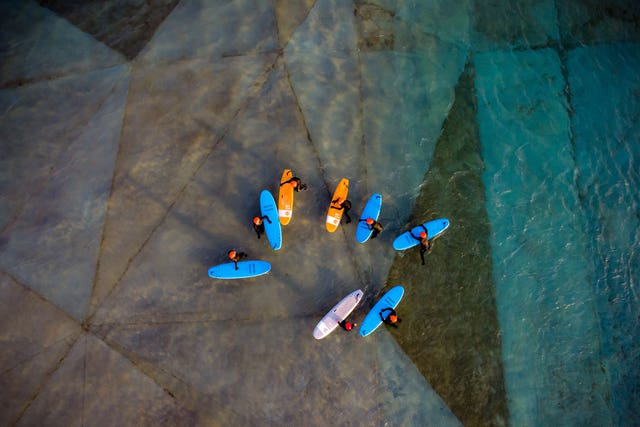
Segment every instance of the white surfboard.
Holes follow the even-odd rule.
[[[363,290],[358,289],[345,297],[330,310],[321,320],[316,326],[313,332],[313,336],[318,340],[324,338],[332,332],[339,326],[338,323],[346,319],[359,303],[363,296]]]

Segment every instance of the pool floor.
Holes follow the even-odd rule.
[[[633,2],[500,0],[489,5],[482,1],[196,0],[81,2],[3,1],[0,17],[0,425],[246,425],[433,426],[632,425],[640,424],[640,372],[639,221],[640,8]],[[312,337],[314,325],[341,298],[360,287],[366,296],[351,318],[358,324],[385,289],[405,286],[398,330],[384,326],[367,338],[339,330],[319,342]],[[251,228],[263,188],[276,195],[284,168],[291,168],[309,187],[295,195],[293,219],[283,230],[283,248],[275,253]],[[451,219],[451,228],[435,241],[423,267],[417,249],[397,253],[390,247],[395,235],[437,216]],[[223,261],[231,248],[272,263],[269,275],[238,281],[211,280],[206,270]],[[362,246],[354,239],[358,215],[372,192],[383,194],[382,234]],[[323,225],[331,194],[342,177],[350,178],[351,222],[328,234]]]

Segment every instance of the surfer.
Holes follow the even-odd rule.
[[[357,326],[357,324],[350,322],[346,321],[346,319],[338,323],[338,325],[347,331],[351,331],[353,328]]]
[[[234,250],[229,250],[228,255],[229,259],[234,262],[235,266],[235,270],[238,270],[238,265],[237,265],[240,260],[248,256],[247,255],[247,254],[243,252],[237,252]]]
[[[256,231],[258,239],[260,239],[261,235],[265,232],[265,229],[263,220],[266,219],[271,225],[271,220],[269,219],[267,215],[260,217],[254,217],[253,222],[253,226],[255,231]]]
[[[422,263],[422,265],[425,265],[424,254],[425,252],[430,251],[431,251],[431,245],[428,239],[428,234],[426,228],[425,229],[425,230],[420,233],[419,237],[417,237],[411,233],[410,233],[412,237],[420,242],[420,255]]]
[[[339,197],[339,198],[332,201],[331,203],[335,209],[342,210],[343,210],[343,214],[346,218],[345,224],[346,222],[347,224],[351,222],[351,219],[347,212],[351,209],[351,202],[342,197]]]
[[[373,230],[372,231],[371,239],[376,238],[379,233],[382,232],[383,228],[380,223],[372,218],[368,218],[365,220],[359,220],[361,221],[365,221],[369,230]]]
[[[307,189],[307,185],[303,183],[302,182],[300,178],[296,177],[293,177],[288,180],[280,184],[281,186],[287,184],[291,184],[291,185],[296,192],[302,191]]]
[[[396,328],[398,327],[397,323],[401,322],[401,320],[397,315],[396,311],[392,308],[385,308],[381,310],[379,314],[381,319],[384,323],[394,327]],[[383,313],[385,313],[386,312],[390,312],[389,315],[385,317]]]

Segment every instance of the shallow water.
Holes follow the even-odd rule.
[[[637,425],[640,411],[640,299],[638,293],[639,204],[640,8],[630,1],[397,1],[162,1],[150,6],[129,1],[69,3],[45,0],[0,4],[0,339],[0,425],[421,425]],[[366,299],[351,317],[358,323],[383,290],[400,283],[407,290],[398,310],[403,321],[398,329],[382,328],[366,339],[339,330],[320,342],[312,339],[313,326],[341,297],[360,287]],[[262,188],[276,193],[283,168],[291,168],[310,188],[296,195],[292,222],[283,229],[283,249],[275,253],[250,228]],[[356,242],[354,222],[329,235],[322,226],[330,194],[343,176],[349,177],[354,221],[372,192],[383,194],[382,235],[362,246]],[[233,247],[273,265],[268,276],[234,282],[211,280],[205,272]],[[452,222],[421,266],[417,249],[397,253],[390,247],[394,237],[414,224],[445,216]]]

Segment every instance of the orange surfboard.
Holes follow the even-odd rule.
[[[289,169],[285,169],[282,175],[279,191],[278,204],[278,213],[281,225],[286,225],[290,222],[292,215],[294,191],[293,187],[291,183],[283,184],[292,178],[292,171]]]
[[[340,223],[343,213],[343,209],[337,209],[334,203],[330,203],[328,213],[326,219],[326,229],[330,232],[334,232],[338,227]],[[348,178],[343,178],[338,185],[332,197],[331,201],[341,198],[347,199],[349,182]]]

